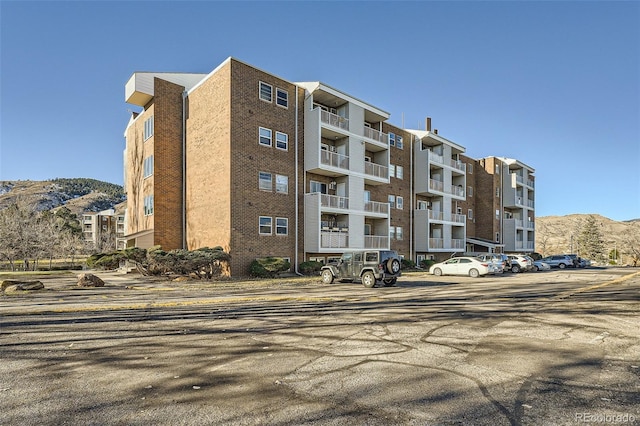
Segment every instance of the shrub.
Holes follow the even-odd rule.
[[[410,259],[402,258],[401,261],[401,268],[404,269],[414,269],[416,265],[416,263]]]
[[[282,258],[274,257],[269,257],[265,258],[258,258],[253,261],[250,266],[250,273],[252,277],[267,278],[273,278],[282,272],[288,271],[291,266],[289,261]]]
[[[321,262],[313,261],[305,261],[307,262],[303,262],[299,265],[299,269],[302,274],[307,275],[316,275],[321,269],[323,265]]]
[[[157,275],[170,274],[189,275],[204,279],[209,279],[226,274],[228,270],[228,263],[232,257],[220,247],[210,248],[206,247],[191,251],[180,249],[172,250],[167,252],[157,246],[149,249],[131,248],[111,253],[94,254],[87,259],[87,266],[108,269],[114,269],[119,267],[121,261],[128,260],[134,263],[139,272],[145,275]]]
[[[434,260],[430,259],[425,259],[420,261],[420,267],[424,269],[429,269],[432,265],[436,263]]]

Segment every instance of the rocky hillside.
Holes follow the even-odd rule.
[[[5,208],[20,199],[36,206],[36,210],[50,210],[60,206],[65,206],[78,215],[86,211],[100,211],[112,208],[125,200],[124,192],[121,186],[93,179],[79,178],[71,179],[56,179],[45,181],[0,181],[0,209]]]
[[[598,224],[604,244],[605,250],[608,252],[617,248],[620,253],[628,252],[631,246],[635,246],[636,249],[640,248],[640,219],[621,222],[612,220],[603,216],[597,215],[575,214],[573,215],[536,217],[536,251],[546,255],[563,253],[578,252],[577,241],[582,229],[582,225],[588,216],[593,216]]]

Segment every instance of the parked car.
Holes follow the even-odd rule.
[[[580,259],[580,267],[585,268],[591,266],[591,261],[587,259],[581,258]]]
[[[573,267],[573,260],[569,256],[565,255],[553,255],[540,259],[544,262],[548,264],[553,268],[557,267],[561,269],[564,269],[569,267]]]
[[[463,257],[455,257],[439,263],[432,265],[429,270],[429,273],[437,276],[446,275],[466,275],[475,278],[482,275],[486,275],[490,273],[489,262],[483,262],[474,257],[469,257],[465,256]]]
[[[515,273],[522,272],[531,271],[533,268],[533,260],[531,257],[524,255],[509,255],[510,263],[511,261],[511,266],[510,270]]]
[[[549,264],[540,260],[535,260],[533,263],[533,269],[536,271],[543,271],[550,270],[551,268]]]
[[[364,250],[360,251],[352,251],[343,253],[337,264],[330,264],[322,267],[320,274],[322,278],[323,283],[330,284],[336,279],[344,281],[358,281],[368,288],[374,287],[377,282],[382,282],[386,286],[393,286],[401,275],[401,264],[400,259],[396,251],[390,250]]]
[[[506,270],[509,270],[511,266],[510,261],[507,255],[499,253],[487,253],[475,256],[482,262],[488,262],[490,265],[491,273],[502,273]]]

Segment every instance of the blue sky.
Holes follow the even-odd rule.
[[[182,2],[0,1],[0,180],[41,180],[59,177],[87,177],[122,184],[123,133],[133,106],[124,103],[124,85],[134,71],[209,72],[230,56],[291,81],[321,81],[391,113],[390,123],[400,126],[423,129],[427,115],[440,135],[466,147],[469,157],[501,156],[515,158],[536,169],[536,215],[599,214],[619,221],[640,217],[640,2],[626,2],[518,2]]]

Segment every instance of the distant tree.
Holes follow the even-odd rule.
[[[629,257],[629,260],[632,266],[637,267],[640,263],[640,222],[635,222],[632,226],[629,232],[627,232],[623,239],[622,244],[622,253]]]
[[[600,229],[600,224],[598,224],[594,216],[590,215],[583,222],[578,239],[578,243],[581,250],[580,252],[583,257],[596,260],[602,260],[604,256],[604,243]]]

